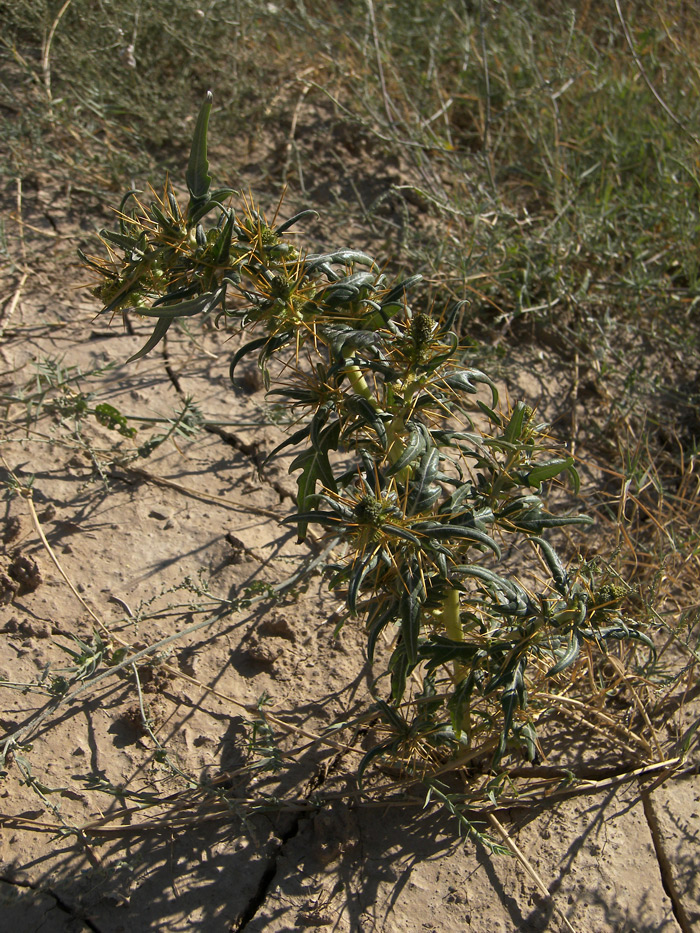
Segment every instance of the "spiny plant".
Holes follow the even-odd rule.
[[[359,771],[379,755],[397,759],[420,770],[452,756],[486,761],[495,770],[512,750],[536,760],[538,703],[527,702],[564,681],[580,654],[604,654],[608,643],[631,638],[654,649],[648,635],[620,611],[625,589],[567,569],[545,533],[565,526],[590,524],[586,515],[548,510],[544,494],[551,481],[567,477],[579,489],[573,458],[555,454],[531,407],[522,402],[500,411],[497,389],[486,373],[464,365],[459,336],[452,330],[461,302],[440,313],[411,306],[407,296],[420,274],[392,283],[369,254],[349,247],[316,253],[286,239],[291,227],[315,213],[308,209],[273,227],[247,199],[232,207],[232,188],[212,188],[207,155],[207,129],[213,98],[208,94],[199,113],[185,178],[190,199],[183,209],[171,185],[147,204],[130,190],[118,206],[119,230],[102,232],[105,254],[83,259],[101,278],[95,292],[107,314],[135,315],[155,320],[154,332],[132,360],[151,352],[179,319],[209,315],[255,333],[233,356],[229,370],[234,386],[237,364],[254,353],[269,395],[287,403],[297,412],[299,427],[269,455],[294,451],[290,472],[297,474],[297,512],[289,518],[303,541],[309,525],[319,525],[335,545],[326,569],[331,590],[345,597],[346,615],[363,619],[371,661],[380,638],[390,633],[389,687],[376,706],[390,736],[367,754]],[[528,575],[528,584],[497,564],[504,550],[524,555],[541,569]]]

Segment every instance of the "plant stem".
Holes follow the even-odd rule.
[[[459,603],[459,589],[453,588],[448,592],[443,604],[443,618],[447,634],[450,639],[454,641],[463,641],[463,633],[460,620]]]
[[[393,464],[402,454],[405,446],[401,436],[405,430],[404,407],[394,417],[387,428],[388,450],[389,461]],[[366,380],[359,366],[353,363],[349,365],[346,371],[349,380],[355,392],[367,400],[376,412],[381,412],[380,406],[368,385]],[[398,481],[405,483],[410,476],[410,468],[406,467],[397,476]]]
[[[420,386],[416,380],[409,380],[406,386],[404,397],[404,403],[387,428],[387,434],[389,442],[388,456],[392,465],[400,457],[405,448],[403,437],[406,429],[405,424],[406,417],[411,413],[411,399]],[[409,480],[412,474],[412,468],[408,466],[397,474],[397,480],[404,484]]]
[[[374,409],[378,412],[380,411],[379,405],[368,385],[365,378],[357,364],[352,363],[347,366],[346,373],[354,391],[358,395],[366,399]]]

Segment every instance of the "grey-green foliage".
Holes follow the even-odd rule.
[[[364,619],[370,659],[383,632],[392,633],[389,700],[380,706],[394,737],[373,753],[429,756],[455,752],[465,745],[481,749],[495,768],[512,746],[535,758],[537,738],[527,704],[532,687],[568,674],[585,644],[604,650],[605,642],[631,638],[651,646],[647,633],[620,613],[620,600],[567,570],[548,537],[550,530],[590,522],[584,515],[547,509],[543,491],[551,481],[568,475],[577,489],[578,479],[572,457],[554,455],[531,407],[521,402],[505,412],[498,409],[498,391],[486,373],[462,364],[458,337],[451,328],[461,303],[454,304],[438,316],[411,307],[408,294],[420,276],[390,282],[370,255],[348,247],[313,254],[284,236],[308,211],[274,228],[246,201],[241,209],[229,204],[230,189],[211,189],[205,137],[212,99],[209,94],[199,114],[186,179],[191,198],[183,210],[167,185],[162,197],[147,204],[130,192],[122,202],[120,229],[102,234],[111,251],[106,257],[85,259],[106,281],[97,291],[107,313],[137,314],[155,320],[154,332],[133,360],[152,350],[179,318],[214,314],[253,333],[231,359],[231,377],[244,356],[255,355],[268,388],[273,380],[271,361],[284,359],[283,375],[270,393],[292,405],[300,426],[279,448],[294,452],[290,470],[298,475],[297,512],[287,519],[304,539],[309,524],[317,525],[344,547],[345,557],[327,566],[330,589],[344,594],[349,615]],[[526,556],[539,555],[546,579],[534,574],[527,585],[498,563],[503,549]],[[409,676],[421,671],[423,691],[407,709]]]

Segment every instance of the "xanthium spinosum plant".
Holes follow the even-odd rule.
[[[119,205],[119,231],[103,231],[104,255],[82,259],[101,277],[97,293],[105,314],[120,312],[154,319],[153,333],[132,361],[152,351],[178,319],[213,314],[237,323],[252,336],[231,358],[231,380],[240,361],[254,353],[270,396],[287,401],[298,413],[300,427],[269,455],[291,448],[295,455],[289,470],[297,475],[297,512],[289,518],[303,540],[309,525],[321,526],[341,556],[326,567],[330,589],[344,596],[348,615],[363,618],[371,660],[381,634],[393,633],[386,698],[377,703],[392,736],[367,755],[362,768],[378,754],[427,763],[471,751],[496,767],[513,748],[531,760],[537,757],[536,717],[527,702],[537,685],[552,684],[578,661],[583,649],[603,651],[608,640],[634,639],[654,649],[648,636],[620,611],[622,590],[567,571],[546,535],[548,530],[591,521],[584,515],[550,513],[542,495],[549,481],[568,475],[577,491],[578,479],[572,457],[554,456],[531,408],[520,401],[505,414],[498,410],[498,391],[485,372],[463,366],[458,335],[452,330],[460,303],[439,316],[411,308],[407,296],[420,275],[391,283],[368,254],[351,248],[309,253],[285,237],[294,224],[316,214],[307,210],[272,228],[246,199],[239,210],[231,205],[233,189],[212,187],[207,156],[207,130],[213,98],[208,94],[198,116],[186,176],[189,202],[183,210],[170,186],[147,206],[130,190]],[[526,584],[497,566],[503,548],[515,545],[538,555],[548,579]],[[271,389],[270,361],[283,360],[280,383]]]

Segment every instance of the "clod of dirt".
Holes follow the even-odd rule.
[[[195,666],[196,658],[196,651],[191,647],[183,650],[180,654],[178,660],[178,664],[181,670],[186,674],[192,677],[196,676],[196,670]]]
[[[286,639],[292,642],[296,642],[296,634],[292,628],[286,616],[273,614],[263,620],[258,629],[261,634],[273,636]]]
[[[247,394],[253,394],[263,388],[263,381],[261,371],[256,367],[247,367],[245,370],[237,370],[235,384],[235,388]]]
[[[41,639],[45,639],[50,637],[52,633],[52,626],[48,621],[41,619],[25,619],[20,622],[18,629],[19,633],[25,637],[31,637]]]
[[[123,711],[116,720],[116,723],[122,726],[131,735],[134,740],[147,734],[139,706],[134,704]]]
[[[139,669],[139,676],[143,692],[149,694],[155,694],[160,693],[169,686],[173,675],[167,671],[159,667],[146,664]]]
[[[8,544],[15,540],[20,535],[22,524],[21,520],[19,516],[13,515],[6,520],[3,532],[3,543]]]
[[[7,571],[8,575],[18,584],[17,595],[22,595],[35,591],[44,580],[37,562],[32,558],[18,553],[13,559],[9,565]]]
[[[11,603],[17,594],[19,587],[16,581],[15,581],[5,572],[0,572],[0,605],[5,605]]]
[[[281,654],[283,649],[278,643],[272,643],[268,640],[261,640],[257,636],[253,636],[248,645],[245,653],[247,658],[259,664],[272,665],[278,658]]]
[[[356,839],[357,827],[354,815],[345,805],[332,805],[329,809],[321,811],[313,820],[313,841],[311,847],[312,854],[317,863],[323,868],[339,858],[349,844],[349,840]]]
[[[57,511],[53,503],[49,502],[39,516],[40,521],[45,522],[50,522],[56,517]]]

